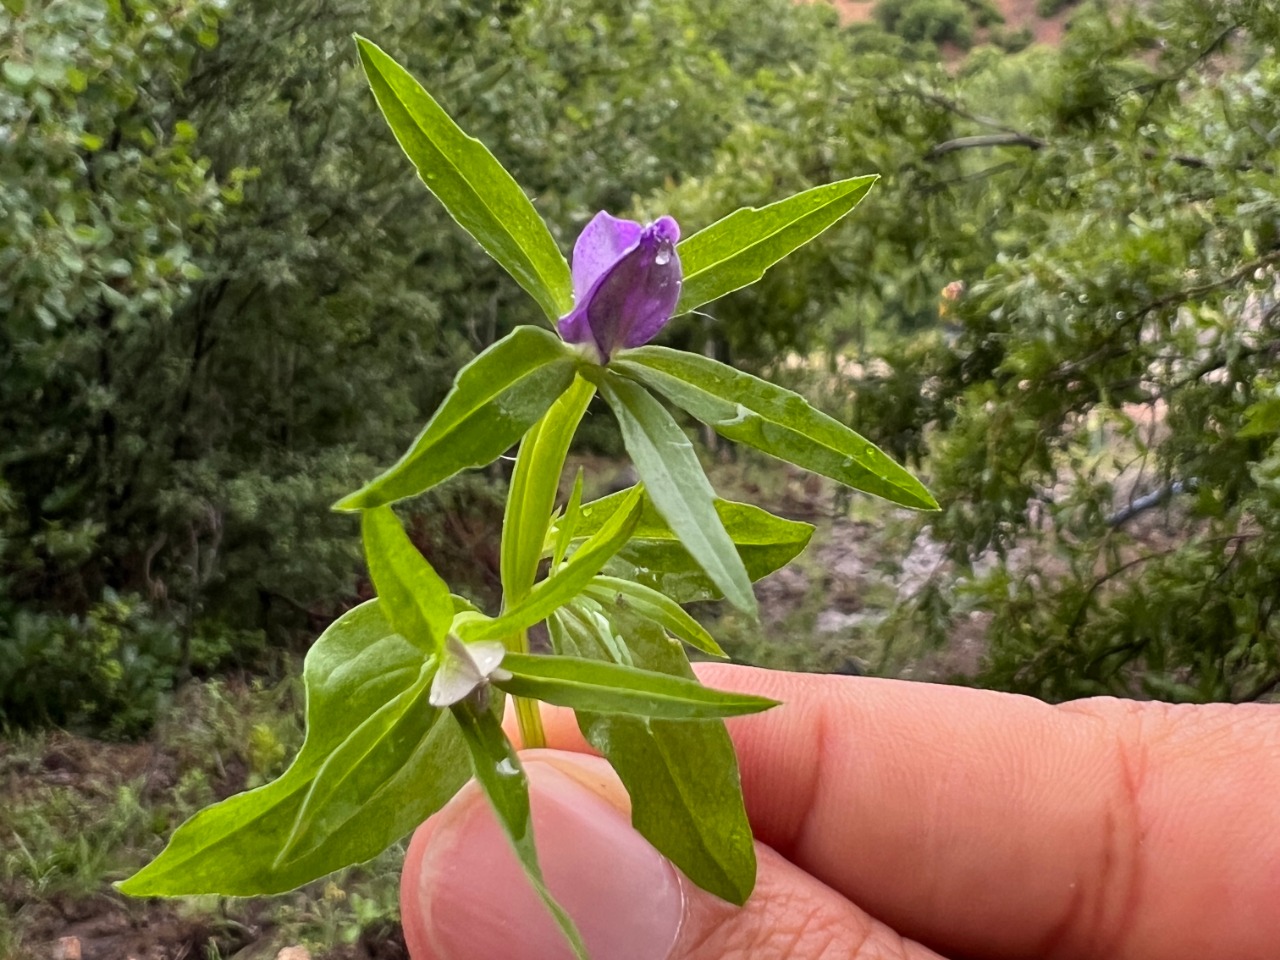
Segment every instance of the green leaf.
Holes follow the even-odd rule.
[[[748,574],[714,507],[715,494],[688,439],[661,404],[639,385],[606,372],[600,383],[601,391],[619,421],[624,444],[657,510],[710,579],[734,606],[753,615],[757,609]]]
[[[572,489],[562,517],[556,530],[556,536],[551,559],[552,567],[557,567],[562,563],[574,536],[581,514],[584,474],[583,468],[579,466]]]
[[[642,584],[626,579],[597,575],[586,588],[584,594],[607,603],[626,606],[663,627],[668,633],[713,656],[728,657],[708,631],[675,601],[668,596]]]
[[[305,661],[307,736],[297,758],[278,780],[200,811],[177,829],[163,853],[118,888],[134,897],[209,894],[248,896],[285,892],[342,867],[371,859],[442,807],[470,777],[470,767],[461,734],[450,716],[434,720],[431,711],[410,711],[367,754],[363,764],[395,771],[375,792],[357,799],[343,791],[334,796],[343,806],[316,814],[327,834],[322,847],[310,848],[310,839],[302,838],[295,849],[311,848],[279,866],[274,860],[291,835],[318,774],[326,762],[365,720],[421,682],[423,653],[393,630],[376,599],[347,612],[329,627],[310,650]],[[412,750],[404,745],[417,734]]]
[[[422,555],[405,532],[399,519],[388,505],[365,511],[362,516],[362,534],[370,576],[382,604],[382,610],[394,630],[426,652],[440,654],[456,609],[447,586]]]
[[[722,596],[646,497],[640,519],[629,541],[605,569],[650,587],[679,603],[715,599]],[[717,499],[714,506],[753,582],[784,566],[801,553],[811,538],[814,528],[809,524],[777,517],[754,505]],[[573,535],[578,538],[589,535],[615,510],[620,499],[629,493],[629,489],[585,504]]]
[[[754,888],[756,868],[752,831],[745,812],[734,748],[721,719],[676,721],[579,712],[576,717],[584,737],[609,760],[632,798],[632,821],[637,830],[699,886],[732,903],[743,904]],[[606,609],[609,617],[624,634],[638,666],[689,679],[693,675],[681,647],[668,640],[660,629],[618,608]],[[550,621],[552,642],[558,654],[608,660],[608,647],[601,639],[592,619],[570,606],[558,612]]]
[[[600,658],[627,666],[636,666],[625,639],[604,616],[602,604],[590,597],[585,593],[561,609],[573,611],[576,617],[587,623],[594,644],[599,647],[601,654]]]
[[[466,642],[500,639],[521,631],[545,619],[558,608],[578,595],[581,591],[628,539],[640,515],[644,488],[633,487],[629,496],[621,501],[614,513],[574,554],[568,562],[534,587],[523,600],[505,612],[501,617],[490,620],[472,620],[458,626],[457,635]]]
[[[470,751],[476,780],[485,792],[533,887],[558,924],[579,960],[589,960],[584,944],[572,920],[547,889],[537,858],[532,827],[527,778],[518,755],[502,731],[499,720],[490,712],[475,709],[471,703],[465,702],[452,709]]]
[[[450,598],[455,616],[462,613],[473,613],[482,615],[482,611],[470,600],[460,595],[455,594],[451,594]]]
[[[500,566],[504,610],[508,611],[526,599],[535,581],[564,463],[572,437],[595,392],[594,384],[579,376],[526,436],[518,454],[504,513]],[[522,737],[526,745],[537,746],[545,740],[537,704],[517,698],[515,706]],[[529,647],[526,629],[522,627],[501,640],[510,650],[523,651]]]
[[[480,141],[467,135],[404,68],[372,42],[357,36],[359,54],[374,95],[395,136],[430,191],[441,201],[451,216],[537,301],[551,321],[557,320],[572,309],[572,288],[569,268],[552,235],[519,185]]]
[[[1244,409],[1245,425],[1238,431],[1237,436],[1243,438],[1252,438],[1272,436],[1280,433],[1280,395],[1266,397]]]
[[[770,266],[816,237],[851,211],[866,194],[878,176],[868,175],[822,185],[761,208],[742,208],[681,242],[677,248],[683,270],[683,287],[676,314],[689,312],[699,306],[759,280]]]
[[[548,656],[509,654],[503,659],[502,668],[511,674],[510,679],[494,680],[495,685],[509,693],[576,710],[681,720],[736,716],[759,712],[776,705],[776,701],[750,695],[712,690],[697,681],[615,663],[562,655]]]
[[[6,60],[2,69],[6,80],[16,87],[23,88],[30,84],[35,75],[35,70],[30,64],[22,63],[12,60]]]
[[[810,405],[801,395],[700,355],[648,345],[621,353],[612,366],[665,395],[668,399],[727,438],[746,444],[852,487],[916,509],[937,510],[937,503],[922,483],[866,439]]]
[[[276,867],[320,850],[331,838],[361,816],[380,792],[394,786],[401,769],[411,764],[427,733],[447,716],[426,702],[425,693],[432,679],[436,662],[434,658],[422,664],[417,681],[352,728],[344,740],[327,758],[316,773],[288,836],[275,857]]]
[[[534,582],[558,488],[559,479],[572,437],[595,392],[595,385],[579,377],[527,434],[522,442],[513,473],[504,516],[501,546],[501,575],[504,603],[509,606],[524,599]]]
[[[461,470],[490,463],[517,442],[572,383],[579,358],[553,334],[535,327],[522,326],[478,355],[460,371],[451,390],[415,442],[401,460],[369,484],[336,504],[338,510],[366,509],[422,493]]]

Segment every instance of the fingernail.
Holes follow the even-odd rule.
[[[536,759],[527,760],[535,838],[542,870],[549,889],[577,924],[592,960],[665,960],[671,955],[681,923],[684,903],[680,877],[673,867],[630,826],[629,815],[605,798],[623,796],[607,763],[591,757],[556,758],[554,763]],[[418,881],[425,945],[410,943],[416,960],[507,960],[570,960],[573,955],[561,931],[531,887],[482,793],[471,783],[436,818],[429,845],[420,862]]]

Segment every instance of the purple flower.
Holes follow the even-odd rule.
[[[566,342],[594,344],[603,363],[619,349],[640,346],[654,337],[673,315],[681,292],[682,268],[674,246],[680,238],[678,223],[666,215],[649,225],[614,217],[602,211],[589,222],[575,244],[572,262],[575,308],[559,321],[559,331]]]

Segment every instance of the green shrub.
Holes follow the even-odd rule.
[[[992,44],[1009,53],[1016,53],[1025,49],[1034,42],[1034,34],[1030,27],[1025,26],[1017,29],[1009,29],[1002,26],[994,26],[990,32],[989,39]]]
[[[1045,18],[1053,17],[1061,11],[1076,2],[1076,0],[1037,0],[1036,11],[1039,16]]]
[[[966,4],[972,12],[977,27],[983,28],[997,26],[1005,23],[1005,18],[996,5],[992,0],[965,0]]]
[[[876,18],[885,29],[911,42],[953,43],[966,49],[973,41],[974,19],[969,7],[961,0],[879,0],[874,9]]]
[[[25,727],[40,724],[52,724],[109,738],[137,737],[151,726],[166,694],[188,673],[207,673],[233,662],[243,662],[262,651],[263,634],[248,631],[231,632],[204,623],[185,644],[177,628],[165,618],[158,618],[137,596],[119,596],[109,591],[82,616],[14,609],[0,617],[0,727]]]

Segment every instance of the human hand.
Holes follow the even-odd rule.
[[[958,687],[772,672],[717,664],[700,666],[699,675],[711,686],[765,695],[784,702],[769,713],[730,721],[759,858],[757,890],[742,909],[727,904],[687,882],[629,826],[627,795],[605,762],[590,756],[569,712],[545,713],[551,750],[524,753],[531,786],[534,828],[547,884],[578,924],[594,960],[858,960],[944,957],[1106,960],[1274,959],[1280,952],[1280,706],[1182,706],[1101,699],[1051,706],[1026,698]],[[406,938],[414,960],[567,959],[570,948],[528,885],[481,793],[471,784],[415,834],[406,860],[401,897]]]

